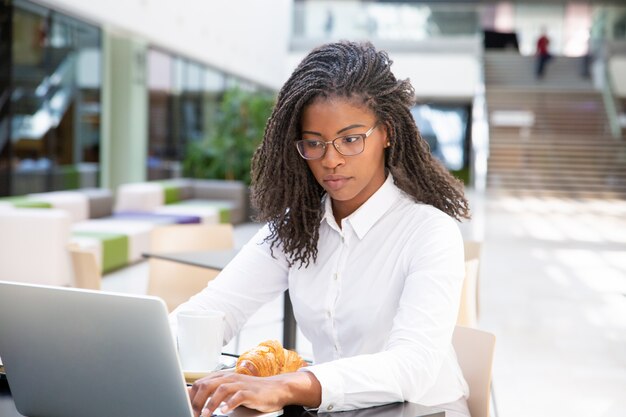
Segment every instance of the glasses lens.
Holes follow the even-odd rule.
[[[363,135],[351,135],[338,138],[333,142],[337,150],[342,154],[348,156],[356,155],[360,153],[364,150],[364,140]]]
[[[325,147],[325,143],[321,141],[315,140],[305,140],[296,141],[297,148],[301,156],[306,159],[316,159],[320,158],[324,155]]]

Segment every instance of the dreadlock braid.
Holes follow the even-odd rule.
[[[427,144],[421,137],[409,109],[415,102],[415,91],[408,80],[397,80],[390,70],[392,62],[385,51],[377,51],[371,43],[338,42],[317,47],[301,62],[279,92],[276,104],[266,126],[263,141],[255,153],[252,162],[252,203],[257,210],[257,220],[269,223],[270,232],[269,240],[272,250],[279,245],[287,256],[290,265],[306,266],[316,260],[320,221],[323,213],[322,198],[324,191],[296,150],[294,142],[300,138],[302,110],[316,98],[340,97],[356,101],[374,112],[378,120],[387,130],[392,145],[386,149],[385,166],[393,176],[395,184],[416,201],[432,205],[458,220],[469,217],[468,203],[464,196],[462,183],[451,175],[431,154]]]

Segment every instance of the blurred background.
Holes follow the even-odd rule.
[[[0,40],[0,196],[93,186],[114,187],[125,182],[193,175],[226,176],[246,179],[246,174],[226,167],[193,171],[206,158],[221,160],[217,153],[236,153],[230,160],[246,159],[257,144],[273,97],[299,60],[316,45],[337,39],[368,40],[390,53],[397,77],[410,79],[415,87],[417,104],[412,111],[433,153],[470,186],[521,187],[515,181],[516,172],[504,167],[499,153],[488,176],[489,136],[487,106],[503,131],[529,127],[528,121],[539,116],[531,103],[524,109],[513,109],[502,89],[523,94],[525,100],[536,101],[529,90],[548,89],[582,93],[569,106],[598,115],[601,133],[619,135],[621,105],[626,95],[626,66],[624,46],[626,11],[620,1],[584,2],[548,1],[544,2],[424,1],[241,1],[224,2],[135,0],[98,2],[5,0],[1,3]],[[559,58],[543,83],[538,85],[532,77],[535,43],[542,29],[548,29],[551,52]],[[250,124],[249,139],[241,137],[236,150],[224,141],[224,126],[231,126],[233,106],[249,100],[266,102],[253,104],[240,131]],[[624,179],[615,179],[613,185],[595,189],[624,196]],[[557,94],[543,101],[561,99]],[[493,90],[493,103],[486,100]]]
[[[482,241],[480,325],[498,335],[493,382],[500,416],[626,416],[626,61],[626,5],[623,0],[587,1],[543,0],[512,1],[286,0],[168,0],[0,0],[0,197],[95,187],[113,190],[125,183],[180,178],[234,179],[250,184],[249,159],[260,141],[277,92],[300,60],[315,46],[339,39],[368,40],[389,52],[397,78],[410,78],[417,97],[412,113],[433,154],[465,184],[475,217],[461,225],[465,238]],[[542,78],[536,75],[536,41],[543,32],[548,36],[551,59]]]

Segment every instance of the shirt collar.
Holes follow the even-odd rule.
[[[383,184],[365,203],[349,216],[343,220],[349,222],[359,239],[363,238],[376,222],[380,220],[392,205],[402,196],[402,192],[394,183],[392,175],[388,174],[387,178]],[[321,221],[326,220],[331,227],[336,228],[337,226],[333,214],[331,200],[327,194],[324,197],[324,213]]]

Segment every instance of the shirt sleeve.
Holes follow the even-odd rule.
[[[217,310],[225,313],[224,344],[228,343],[239,331],[249,317],[263,305],[277,297],[287,289],[288,281],[288,264],[281,249],[274,247],[272,255],[269,243],[263,241],[270,234],[269,229],[266,225],[248,242],[236,256],[203,290],[175,309],[168,317],[174,338],[177,332],[177,312],[185,310]]]
[[[436,384],[447,355],[454,355],[451,345],[451,340],[457,317],[464,273],[463,256],[463,242],[458,228],[452,219],[446,217],[419,228],[400,255],[400,262],[405,262],[407,276],[394,319],[392,329],[384,351],[376,353],[344,358],[302,369],[314,373],[322,387],[322,401],[319,411],[340,411],[402,401],[418,402]],[[457,380],[449,383],[460,385]]]

